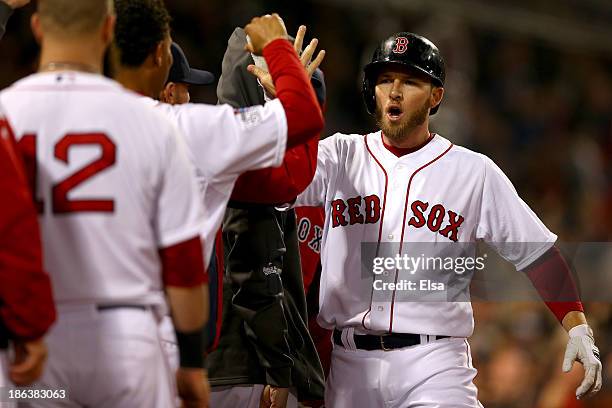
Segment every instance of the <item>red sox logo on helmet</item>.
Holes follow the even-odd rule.
[[[395,46],[392,51],[394,53],[398,54],[402,54],[406,52],[408,44],[408,39],[405,37],[397,37],[396,39]]]

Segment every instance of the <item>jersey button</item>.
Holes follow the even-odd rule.
[[[382,306],[378,306],[378,311],[384,311],[384,307]]]
[[[389,234],[388,237],[389,240],[391,240],[395,237],[394,236],[393,234]]]

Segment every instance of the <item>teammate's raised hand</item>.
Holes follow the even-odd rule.
[[[306,26],[302,25],[299,28],[294,41],[294,48],[299,56],[303,66],[306,70],[309,77],[312,77],[313,73],[321,64],[325,56],[325,50],[320,50],[316,57],[313,61],[312,59],[318,45],[318,38],[313,38],[307,47],[302,51],[303,40],[306,32]]]
[[[299,56],[309,78],[310,78],[325,58],[325,50],[320,50],[316,57],[313,61],[312,59],[318,45],[318,38],[313,38],[307,47],[302,52],[302,46],[306,31],[306,26],[302,25],[299,28],[294,41],[294,48]],[[255,65],[250,65],[246,68],[249,72],[257,77],[269,96],[273,98],[276,96],[275,87],[271,76],[268,71]]]
[[[286,39],[288,36],[284,23],[278,14],[274,13],[274,14],[253,18],[249,24],[244,29],[250,39],[245,48],[248,51],[256,55],[261,55],[266,45],[275,40],[281,38]]]
[[[31,0],[0,0],[0,2],[3,2],[13,9],[16,9],[24,6],[30,3]]]

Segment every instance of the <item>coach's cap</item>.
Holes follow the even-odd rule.
[[[194,85],[207,85],[213,83],[215,79],[214,75],[207,71],[191,68],[183,51],[178,44],[173,42],[171,46],[172,55],[174,60],[169,75],[168,82],[183,83]]]

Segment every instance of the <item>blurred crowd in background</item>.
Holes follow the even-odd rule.
[[[378,41],[396,31],[413,31],[426,36],[439,46],[447,62],[446,95],[439,113],[434,117],[432,129],[454,142],[488,155],[506,172],[525,201],[564,242],[604,242],[612,239],[612,32],[599,29],[612,26],[612,3],[598,0],[530,1],[500,1],[494,6],[482,1],[439,1],[434,8],[426,1],[310,1],[292,2],[272,1],[166,0],[173,17],[173,38],[183,47],[192,65],[219,74],[227,40],[235,27],[245,25],[253,16],[276,11],[284,18],[289,32],[294,33],[300,23],[308,25],[307,37],[316,36],[328,54],[321,68],[325,71],[328,94],[325,136],[336,132],[365,134],[376,127],[366,113],[360,96],[361,71]],[[566,375],[560,371],[567,336],[542,303],[502,302],[474,303],[476,330],[471,340],[474,364],[480,372],[476,379],[482,403],[489,408],[547,408],[612,407],[612,280],[597,282],[610,298],[584,304],[601,351],[605,386],[596,398],[577,402],[573,393],[581,377],[581,366]],[[35,70],[38,50],[28,27],[32,5],[13,16],[0,47],[0,87],[4,87]],[[192,89],[192,101],[216,103],[215,86]],[[602,267],[612,271],[612,256],[604,254]]]

